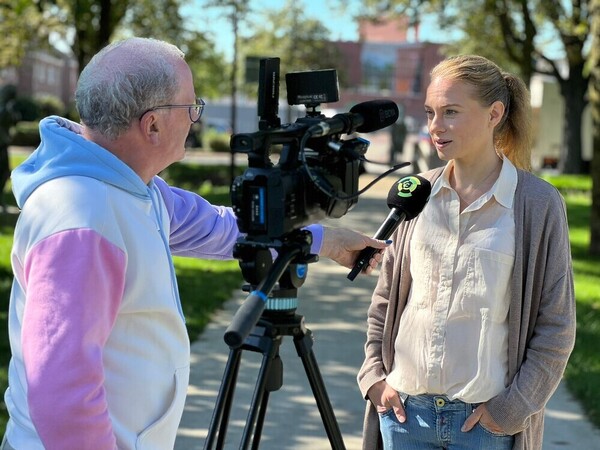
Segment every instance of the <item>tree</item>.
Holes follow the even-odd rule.
[[[301,5],[292,0],[288,0],[283,8],[272,11],[266,11],[253,28],[253,35],[243,41],[243,53],[249,55],[280,58],[280,70],[282,75],[292,71],[314,70],[335,68],[339,66],[340,56],[335,47],[329,42],[329,30],[317,19],[307,18]],[[282,80],[282,97],[285,87]]]
[[[586,58],[586,44],[589,34],[589,15],[588,0],[556,1],[534,0],[463,0],[459,1],[437,0],[366,0],[371,15],[375,16],[383,13],[410,14],[416,22],[422,10],[428,12],[437,11],[443,28],[454,27],[463,31],[465,37],[453,44],[453,48],[481,54],[495,60],[511,61],[526,82],[530,80],[532,74],[536,72],[551,75],[558,81],[565,106],[563,129],[563,144],[561,152],[560,167],[563,173],[581,173],[583,169],[581,146],[581,128],[583,111],[586,105],[586,94],[588,78],[584,70]],[[560,65],[564,63],[550,56],[545,36],[558,37],[564,58],[565,70]]]
[[[228,72],[222,53],[218,53],[213,42],[205,33],[192,28],[193,23],[187,24],[181,14],[180,9],[181,0],[136,0],[135,4],[125,14],[119,27],[115,30],[114,37],[121,38],[132,36],[145,37],[150,37],[167,41],[176,45],[185,53],[187,61],[194,75],[194,84],[197,95],[206,98],[219,97],[226,88],[226,79],[223,75]]]
[[[590,241],[590,253],[596,256],[600,256],[600,0],[591,0],[590,5],[590,10],[592,43],[590,53],[589,63],[591,75],[590,90],[590,103],[592,108],[593,130],[593,155],[591,171],[593,183],[592,190],[592,203],[590,221],[591,236]]]
[[[63,30],[64,26],[61,22],[61,17],[46,14],[42,3],[31,0],[0,0],[0,32],[3,37],[3,41],[0,47],[0,69],[18,66],[30,46],[43,46],[51,33]]]
[[[93,55],[108,44],[115,30],[123,19],[131,1],[127,0],[116,1],[112,0],[64,0],[60,2],[69,23],[73,24],[75,32],[72,48],[77,60],[80,70],[87,64]]]
[[[15,108],[17,97],[16,87],[12,85],[0,86],[0,207],[5,208],[3,192],[6,183],[10,176],[10,169],[8,153],[8,148],[10,141],[10,129],[15,124],[18,119],[18,113]]]
[[[202,96],[216,95],[222,91],[224,67],[221,56],[215,52],[213,43],[204,35],[199,32],[186,29],[179,12],[182,0],[0,0],[0,33],[5,37],[0,52],[0,69],[18,65],[28,48],[37,49],[50,47],[48,41],[52,33],[65,39],[72,34],[72,49],[81,70],[94,54],[117,37],[132,35],[162,39],[175,43],[184,51],[195,75],[195,87]],[[7,146],[0,146],[0,174],[9,173]]]

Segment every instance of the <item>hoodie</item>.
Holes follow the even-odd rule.
[[[54,115],[40,122],[41,145],[12,174],[13,190],[21,213],[17,223],[11,257],[14,275],[9,311],[9,329],[12,357],[9,367],[9,387],[4,396],[10,416],[5,437],[17,449],[131,449],[162,450],[173,448],[189,381],[190,349],[171,255],[231,260],[233,247],[240,234],[232,209],[214,206],[196,194],[169,186],[157,176],[147,185],[129,166],[105,149],[83,138],[80,125]],[[313,249],[317,252],[321,245],[322,229],[315,227]]]

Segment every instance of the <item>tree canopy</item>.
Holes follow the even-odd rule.
[[[198,92],[207,97],[219,95],[224,88],[222,75],[228,71],[222,55],[217,53],[213,42],[197,30],[187,28],[180,13],[182,0],[0,0],[0,31],[7,41],[0,52],[0,68],[17,65],[25,53],[30,48],[49,48],[49,41],[51,37],[69,42],[72,52],[79,64],[80,69],[102,48],[113,40],[129,36],[151,37],[172,42],[184,51],[195,75],[195,81]]]
[[[535,72],[553,76],[558,83],[565,105],[562,148],[559,162],[562,173],[579,173],[583,172],[581,128],[583,111],[587,103],[586,94],[589,76],[585,69],[585,63],[589,53],[590,15],[589,0],[554,1],[539,0],[365,0],[368,14],[377,17],[383,14],[401,14],[410,16],[413,23],[418,23],[424,13],[438,14],[442,30],[459,29],[463,36],[447,47],[450,52],[475,53],[486,56],[500,64],[506,70],[514,70],[528,83]]]

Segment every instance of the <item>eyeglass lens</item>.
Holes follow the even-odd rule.
[[[193,123],[198,122],[201,116],[203,111],[204,103],[200,101],[198,101],[196,105],[197,106],[190,107],[189,110],[190,118]]]

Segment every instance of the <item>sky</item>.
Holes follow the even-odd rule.
[[[358,41],[358,24],[353,20],[353,16],[358,15],[362,4],[362,0],[296,0],[296,3],[303,5],[306,16],[319,19],[331,32],[330,40],[353,41]],[[212,34],[218,50],[224,53],[229,60],[232,56],[233,38],[232,24],[224,15],[225,8],[205,8],[201,6],[208,0],[196,0],[182,11],[186,20],[197,21],[196,25]],[[420,39],[432,42],[442,42],[440,33],[430,33],[435,26],[433,18],[423,18],[420,29]],[[258,11],[279,9],[285,4],[285,0],[250,0],[250,6],[253,11]]]

